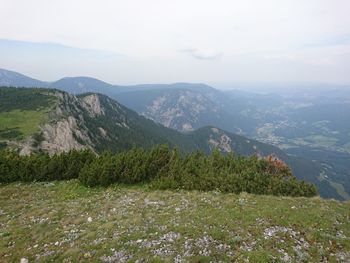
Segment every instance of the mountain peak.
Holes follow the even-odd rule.
[[[25,87],[47,87],[49,83],[35,79],[16,72],[4,69],[0,69],[0,86],[4,86]]]

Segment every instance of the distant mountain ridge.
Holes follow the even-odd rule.
[[[0,69],[0,86],[4,86],[25,87],[47,87],[50,83],[46,82],[31,78],[22,74],[16,72],[3,69]]]
[[[304,179],[317,185],[322,196],[343,199],[326,181],[320,181],[316,178],[323,169],[305,160],[289,156],[276,147],[262,143],[209,126],[184,134],[165,127],[141,116],[118,103],[105,95],[90,93],[75,96],[58,90],[50,89],[16,88],[0,88],[0,105],[3,105],[0,112],[0,118],[10,122],[0,124],[0,147],[6,147],[17,148],[24,154],[37,151],[44,151],[52,154],[73,149],[91,149],[96,152],[101,152],[107,150],[114,152],[130,148],[134,146],[149,147],[159,144],[166,144],[179,147],[184,153],[199,150],[209,153],[216,147],[222,152],[227,153],[232,151],[240,155],[249,155],[256,154],[262,156],[273,154],[283,160],[291,166],[294,173],[299,179]],[[20,122],[23,115],[28,116],[29,122],[23,126]],[[7,119],[9,115],[12,119]]]
[[[223,105],[214,101],[216,100],[225,101],[228,99],[221,92],[205,84],[195,83],[152,84],[147,84],[124,86],[110,84],[94,78],[86,77],[66,77],[53,82],[45,82],[33,79],[14,72],[0,69],[0,72],[6,72],[0,80],[3,86],[26,87],[35,87],[54,88],[62,90],[72,94],[79,94],[91,92],[104,94],[118,101],[124,105],[153,120],[160,123],[169,128],[184,132],[189,132],[201,127],[209,125],[218,126],[232,132],[247,134],[255,124],[255,120],[241,114],[242,107],[236,101],[232,107],[229,102]],[[158,102],[162,102],[159,113],[156,109]],[[237,124],[231,125],[233,120]],[[166,91],[167,95],[163,96]],[[27,81],[23,80],[27,77]],[[139,100],[143,100],[142,104]]]
[[[54,88],[60,89],[73,94],[78,94],[90,92],[101,93],[103,94],[113,88],[113,85],[94,78],[86,77],[66,77],[54,82],[53,82],[48,85],[49,87]]]
[[[350,89],[336,88],[329,90],[312,88],[300,93],[281,89],[279,93],[273,94],[262,94],[237,90],[221,91],[204,84],[179,83],[169,84],[151,84],[127,86],[113,85],[90,77],[71,77],[52,82],[42,82],[11,71],[0,70],[1,74],[0,82],[8,86],[20,86],[23,82],[25,87],[37,86],[44,87],[53,87],[76,95],[88,92],[97,92],[106,95],[142,115],[169,128],[186,133],[191,133],[202,127],[208,126],[217,127],[225,131],[246,136],[268,144],[272,144],[297,157],[304,162],[303,167],[308,167],[308,173],[313,173],[312,177],[317,177],[318,182],[331,184],[334,190],[345,199],[350,199],[350,172],[347,168],[350,164],[350,118]],[[326,156],[332,156],[332,161]]]
[[[265,144],[209,126],[184,134],[165,127],[139,115],[105,95],[94,93],[81,94],[76,96],[59,90],[42,88],[16,88],[0,87],[1,114],[19,110],[21,114],[27,111],[42,111],[46,117],[36,124],[41,128],[31,134],[41,133],[47,143],[52,143],[51,147],[41,148],[42,144],[35,144],[31,151],[42,150],[52,153],[78,148],[90,148],[97,152],[107,150],[116,151],[130,148],[134,146],[149,147],[156,144],[165,143],[171,146],[179,146],[184,152],[199,150],[209,153],[215,148],[219,148],[223,152],[233,152],[243,155],[249,155],[256,154],[264,156],[271,154],[280,154],[284,153],[276,147]],[[0,141],[25,140],[26,137],[11,136],[1,137],[4,133],[4,128],[11,129],[8,125],[1,128]],[[21,126],[15,124],[14,128],[20,130]],[[73,142],[65,145],[65,140]],[[21,144],[17,144],[19,148],[23,148]],[[59,139],[60,133],[65,134]]]
[[[199,91],[213,92],[215,89],[205,84],[199,83],[187,83],[183,82],[168,84],[145,84],[129,85],[125,86],[121,85],[114,85],[92,77],[83,76],[73,77],[65,77],[58,80],[49,82],[38,80],[16,72],[0,68],[0,86],[27,87],[55,88],[74,94],[79,94],[89,92],[101,93],[109,96],[112,94],[117,94],[122,92],[137,91],[160,89],[179,89],[179,88],[188,90]]]

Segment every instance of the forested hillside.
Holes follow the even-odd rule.
[[[1,137],[0,142],[2,146],[16,149],[22,154],[46,152],[52,154],[68,151],[74,149],[89,149],[97,154],[106,151],[117,152],[130,149],[135,146],[147,149],[158,144],[166,144],[171,147],[178,147],[182,153],[187,153],[202,149],[207,154],[218,148],[222,153],[233,153],[247,156],[254,155],[262,157],[272,154],[284,161],[291,167],[294,174],[298,179],[304,179],[317,185],[320,194],[325,197],[342,198],[326,180],[320,181],[318,177],[323,169],[305,160],[287,155],[278,148],[227,132],[214,127],[206,127],[188,134],[183,134],[155,123],[139,115],[106,96],[91,93],[75,96],[58,90],[46,89],[0,88],[4,102],[0,115],[3,120],[0,133]]]

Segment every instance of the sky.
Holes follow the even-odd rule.
[[[350,0],[344,0],[197,0],[123,0],[0,0],[0,68],[12,70],[44,80],[50,81],[66,76],[91,76],[116,84],[190,82],[213,83],[228,83],[243,82],[252,83],[275,82],[302,82],[350,84]]]

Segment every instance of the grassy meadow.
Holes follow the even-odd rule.
[[[26,258],[31,262],[187,262],[331,262],[350,262],[350,202],[342,202],[331,200],[324,200],[318,197],[312,198],[298,198],[243,194],[238,195],[215,192],[181,191],[166,191],[152,190],[145,186],[132,186],[114,185],[107,188],[88,188],[83,186],[76,180],[44,183],[14,183],[0,186],[0,262],[19,262],[21,258]]]

